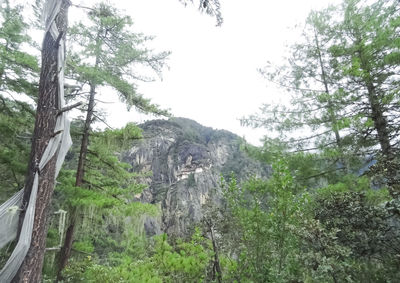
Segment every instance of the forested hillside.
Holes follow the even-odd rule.
[[[296,43],[287,47],[285,58],[264,64],[260,62],[259,74],[266,84],[277,86],[288,100],[261,105],[259,112],[240,118],[242,126],[266,130],[261,146],[255,146],[233,133],[204,126],[190,119],[172,117],[174,113],[153,102],[140,92],[139,84],[152,81],[166,71],[171,52],[150,49],[154,37],[137,32],[132,18],[108,2],[82,5],[65,0],[29,1],[25,4],[2,0],[0,7],[0,282],[362,282],[400,282],[400,158],[399,154],[400,112],[400,5],[397,0],[343,0],[324,9],[311,11],[300,27]],[[159,118],[143,123],[131,122],[119,128],[109,126],[105,98],[117,98],[130,110]],[[181,1],[183,5],[197,4],[200,11],[212,16],[217,26],[223,25],[223,0]],[[82,12],[86,17],[69,23],[68,10],[72,7]],[[41,46],[31,35],[39,31],[45,36]],[[230,104],[227,100],[220,108],[221,118]],[[187,107],[195,107],[187,93]]]

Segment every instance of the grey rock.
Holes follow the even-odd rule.
[[[228,179],[233,171],[239,181],[251,175],[268,176],[269,168],[247,157],[245,153],[240,150],[241,139],[236,135],[227,131],[214,129],[202,126],[195,121],[183,118],[172,118],[168,120],[156,120],[147,122],[141,125],[144,138],[134,143],[128,152],[122,153],[123,161],[131,164],[134,171],[139,172],[152,172],[151,176],[140,180],[148,186],[140,195],[136,196],[136,201],[158,204],[161,208],[161,214],[158,218],[149,216],[144,222],[146,234],[150,236],[164,232],[171,236],[187,236],[201,219],[203,214],[203,205],[209,200],[217,205],[221,202],[222,194],[219,184],[221,175]]]

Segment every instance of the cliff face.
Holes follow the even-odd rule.
[[[151,235],[163,232],[175,236],[185,236],[190,232],[196,222],[200,221],[202,216],[202,206],[209,200],[217,204],[221,201],[221,192],[219,185],[221,175],[227,177],[233,172],[239,180],[251,175],[268,176],[268,169],[247,157],[240,149],[240,138],[229,132],[204,127],[192,120],[181,118],[175,118],[168,120],[156,120],[147,122],[140,126],[143,130],[144,139],[135,142],[130,150],[123,154],[123,160],[132,165],[134,172],[152,172],[151,176],[143,180],[148,186],[137,198],[141,201],[160,205],[161,215],[157,217],[147,217],[144,222],[146,234]]]

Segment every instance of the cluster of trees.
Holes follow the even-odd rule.
[[[263,148],[246,147],[250,154],[273,165],[273,175],[269,181],[252,180],[241,189],[234,184],[230,186],[235,197],[227,202],[232,203],[231,212],[236,220],[244,223],[240,240],[246,252],[251,247],[255,251],[238,262],[244,278],[260,282],[395,282],[399,276],[397,269],[399,250],[394,247],[398,244],[399,226],[399,150],[398,122],[399,112],[400,8],[397,1],[378,1],[344,0],[341,5],[310,13],[303,30],[302,38],[290,48],[287,63],[278,67],[270,63],[260,71],[270,83],[277,84],[284,88],[291,97],[290,105],[263,105],[261,113],[253,115],[242,120],[245,125],[264,127],[270,131],[279,134],[279,140],[266,136]],[[253,258],[260,251],[261,256]]]
[[[272,166],[272,174],[268,180],[252,178],[242,184],[237,183],[234,176],[220,183],[225,199],[221,207],[207,202],[203,220],[188,239],[169,239],[165,234],[148,239],[143,231],[143,214],[160,214],[157,207],[129,201],[144,188],[138,180],[142,177],[131,170],[129,165],[120,161],[116,153],[128,146],[131,140],[141,138],[140,130],[132,123],[121,129],[92,130],[94,121],[106,121],[98,109],[97,93],[112,89],[127,106],[142,112],[165,116],[169,113],[138,94],[135,82],[149,79],[136,72],[137,65],[148,67],[158,75],[162,70],[169,52],[154,53],[144,47],[149,37],[131,32],[132,20],[105,3],[88,8],[85,24],[79,23],[69,28],[68,53],[65,74],[71,87],[67,89],[66,98],[71,103],[80,102],[85,117],[72,122],[71,129],[75,145],[66,157],[66,163],[59,177],[52,206],[53,211],[60,208],[68,210],[66,223],[51,215],[46,247],[57,247],[65,233],[61,248],[46,251],[42,279],[70,282],[232,282],[395,282],[399,279],[400,198],[398,147],[400,88],[399,78],[400,48],[400,8],[397,1],[379,1],[345,0],[341,5],[309,13],[300,41],[290,47],[288,63],[280,66],[269,65],[260,70],[267,80],[284,88],[292,96],[291,105],[264,105],[261,113],[243,119],[243,124],[279,132],[279,139],[265,138],[263,147],[242,146],[250,155]],[[27,46],[35,47],[28,35],[20,7],[3,0],[0,13],[0,180],[1,202],[24,185],[36,112],[31,104],[38,102],[40,61],[27,51]],[[200,9],[216,17],[218,25],[222,23],[219,1],[200,0]],[[10,255],[7,249],[0,253],[3,259]],[[38,262],[34,270],[41,270],[43,262]]]
[[[342,5],[310,13],[305,26],[301,41],[290,47],[288,62],[282,66],[274,66],[270,63],[260,71],[269,81],[278,84],[289,91],[292,97],[290,106],[274,105],[263,105],[262,115],[254,115],[242,120],[244,124],[265,128],[279,133],[280,140],[269,139],[265,143],[267,147],[274,146],[285,152],[317,153],[318,160],[311,160],[307,166],[309,177],[326,171],[325,177],[337,171],[350,172],[369,160],[379,161],[376,171],[385,177],[392,196],[396,197],[398,193],[396,172],[398,141],[399,82],[398,77],[400,55],[399,50],[399,7],[395,1],[377,1],[369,5],[361,1],[345,0]]]
[[[64,73],[70,84],[65,84],[67,92],[67,102],[80,101],[59,111],[67,111],[81,105],[86,118],[75,122],[72,129],[76,134],[76,140],[80,146],[69,154],[68,170],[62,171],[54,205],[58,206],[62,200],[68,209],[67,226],[60,217],[60,230],[58,236],[62,236],[66,227],[66,234],[53,275],[59,280],[71,254],[72,244],[76,237],[76,226],[86,222],[85,209],[101,209],[104,219],[107,209],[118,207],[113,215],[131,215],[154,212],[154,208],[127,201],[144,187],[136,183],[138,176],[129,171],[129,165],[119,161],[114,154],[128,144],[130,140],[140,138],[140,131],[134,124],[128,124],[124,129],[93,132],[92,125],[95,121],[106,122],[97,109],[96,94],[107,87],[117,93],[123,102],[141,112],[159,115],[169,115],[167,111],[152,103],[137,92],[136,80],[150,80],[135,71],[138,65],[148,67],[159,75],[170,52],[154,53],[145,46],[150,37],[131,32],[132,21],[130,17],[122,15],[109,4],[101,3],[91,7],[78,7],[86,10],[88,18],[68,29],[67,17],[70,1],[60,1],[61,9],[54,22],[59,34],[57,39],[47,31],[41,48],[42,56],[41,69],[35,49],[38,45],[28,35],[27,24],[23,16],[24,7],[6,0],[1,3],[0,52],[0,77],[1,123],[2,135],[0,139],[1,197],[2,202],[25,185],[23,207],[27,206],[33,177],[37,171],[37,165],[49,140],[54,134],[55,121],[58,115],[52,109],[57,110],[60,93],[58,88],[59,72]],[[30,249],[14,281],[40,281],[45,245],[47,215],[49,211],[54,182],[55,157],[40,173],[39,188],[39,199],[36,203],[35,224]],[[219,0],[199,1],[199,10],[216,17],[218,25],[222,23]],[[68,32],[67,58],[66,69],[62,61],[57,62],[57,53]],[[33,12],[38,18],[31,21],[32,26],[43,28],[39,20],[44,1],[37,0],[33,3]],[[7,258],[12,250],[8,247],[3,253],[2,261]],[[75,158],[74,152],[79,151],[79,157]],[[25,214],[22,209],[21,222]],[[48,237],[49,244],[52,239]]]
[[[353,0],[346,0],[339,6],[311,13],[307,20],[301,42],[291,47],[288,64],[283,66],[268,66],[261,71],[269,81],[282,85],[293,98],[290,106],[264,105],[262,114],[253,115],[243,120],[244,124],[279,132],[280,139],[265,138],[265,145],[259,149],[246,144],[242,148],[256,158],[272,166],[272,174],[268,180],[252,178],[242,184],[237,183],[234,176],[220,183],[225,197],[222,207],[207,203],[203,220],[190,239],[169,239],[164,235],[149,239],[137,239],[135,248],[128,248],[127,257],[106,264],[83,255],[65,271],[66,277],[73,281],[97,280],[100,273],[111,282],[396,282],[399,277],[399,206],[397,173],[398,169],[398,122],[399,86],[398,82],[399,48],[399,9],[396,1],[378,1],[374,4]]]

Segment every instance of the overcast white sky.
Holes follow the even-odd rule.
[[[294,31],[293,26],[297,23],[303,23],[310,10],[325,7],[330,3],[339,1],[331,0],[220,0],[224,21],[222,27],[215,27],[216,21],[207,15],[199,13],[196,4],[185,7],[177,0],[135,0],[131,1],[109,0],[118,8],[133,18],[135,31],[156,37],[150,47],[160,51],[168,50],[172,52],[168,61],[169,69],[163,71],[163,80],[150,83],[140,83],[140,92],[164,108],[170,108],[174,116],[191,118],[204,125],[219,129],[226,129],[246,138],[251,143],[258,144],[261,137],[266,134],[265,130],[257,130],[241,127],[238,119],[257,111],[261,104],[279,100],[284,94],[267,83],[256,70],[269,61],[279,61],[284,55],[285,45],[295,40],[300,31]],[[105,105],[109,114],[108,121],[114,127],[122,127],[127,121],[142,122],[150,118],[142,114],[129,113],[125,111],[125,106],[119,103]],[[72,3],[85,5],[96,0],[76,0]],[[74,12],[73,7],[70,12],[73,18]]]

